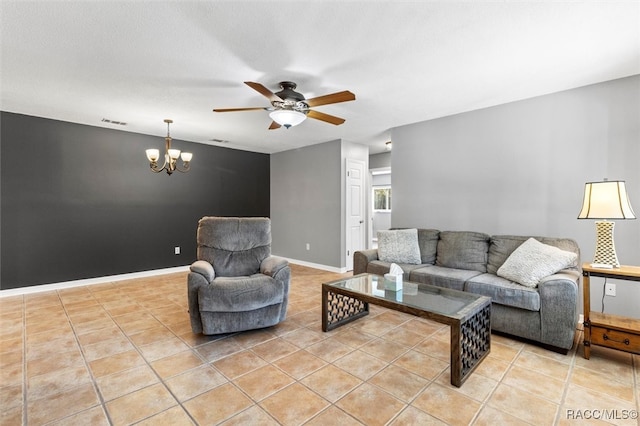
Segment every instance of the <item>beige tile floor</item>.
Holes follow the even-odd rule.
[[[449,328],[374,306],[369,316],[325,334],[320,329],[320,284],[341,276],[294,265],[288,319],[276,327],[215,338],[192,334],[188,320],[185,273],[0,298],[0,425],[125,425],[129,424],[152,425],[278,425],[412,425],[497,425],[557,425],[602,424],[636,425],[640,391],[640,357],[594,346],[590,360],[584,360],[580,344],[565,356],[509,338],[493,335],[491,353],[460,389],[449,385]]]

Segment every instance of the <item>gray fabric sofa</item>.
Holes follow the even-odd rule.
[[[540,242],[576,254],[577,258],[574,264],[554,274],[541,279],[537,287],[533,288],[521,285],[497,275],[498,270],[515,250],[530,237],[526,236],[498,235],[492,236],[478,232],[440,231],[432,229],[418,229],[418,242],[420,250],[420,264],[397,263],[404,271],[404,280],[460,290],[492,297],[491,326],[492,330],[539,342],[553,350],[565,353],[573,346],[578,317],[577,301],[580,275],[579,266],[579,247],[573,239],[561,238],[533,237]],[[379,260],[377,249],[354,252],[354,274],[371,273],[382,275],[388,272],[391,263]]]
[[[271,255],[271,233],[270,220],[266,218],[203,217],[198,223],[197,236],[197,260],[191,265],[187,280],[189,310],[192,332],[208,335],[235,332],[272,326],[282,321],[286,318],[291,272],[287,260]]]

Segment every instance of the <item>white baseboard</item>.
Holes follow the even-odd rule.
[[[0,298],[37,293],[41,292],[58,290],[76,287],[120,281],[138,278],[142,278],[180,272],[185,272],[189,270],[189,265],[169,268],[116,275],[54,283],[0,290]],[[340,273],[344,273],[348,272],[347,268],[339,268],[293,259],[286,258],[290,263],[331,272]]]
[[[319,264],[288,258],[280,256],[288,260],[290,263],[302,266],[310,267],[311,268],[318,269],[330,272],[339,273],[345,273],[349,271],[346,267],[340,268]]]
[[[109,276],[55,283],[29,286],[12,289],[0,290],[0,298],[21,295],[50,291],[89,285],[100,284],[131,279],[148,277],[179,272],[184,272],[189,270],[189,266],[183,266],[153,270],[131,273]]]

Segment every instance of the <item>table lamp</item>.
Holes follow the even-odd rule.
[[[636,217],[631,206],[624,181],[610,181],[606,180],[599,182],[587,182],[585,186],[583,204],[578,219],[596,219],[596,249],[592,267],[615,268],[620,267],[615,249],[613,233],[615,222],[609,221],[615,219],[635,219]]]

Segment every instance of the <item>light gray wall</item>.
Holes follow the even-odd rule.
[[[640,75],[475,111],[400,127],[392,130],[393,152],[391,158],[393,198],[392,227],[429,227],[445,230],[472,230],[495,234],[512,234],[569,237],[577,240],[582,252],[582,261],[591,262],[595,247],[595,221],[576,219],[581,206],[584,183],[605,178],[626,180],[630,198],[637,215],[640,211]],[[640,220],[616,221],[614,239],[621,264],[640,265]],[[639,317],[640,288],[632,283],[617,281],[617,297],[605,299],[606,312]],[[602,293],[602,280],[593,278],[591,297],[592,308],[599,310]]]
[[[271,155],[271,196],[270,207],[272,226],[272,252],[277,255],[307,262],[337,267],[341,265],[340,245],[343,222],[342,213],[342,193],[341,140],[333,141],[278,153]],[[310,244],[310,251],[306,250],[306,243]]]
[[[373,154],[369,156],[370,169],[374,169],[385,168],[391,167],[391,152],[382,152],[384,153]]]
[[[272,253],[295,260],[342,270],[346,269],[345,181],[346,157],[365,161],[365,171],[368,167],[368,148],[363,145],[336,140],[298,149],[272,154],[270,166],[271,172],[271,201],[270,205],[272,228]],[[310,243],[310,250],[306,250],[306,243]]]

